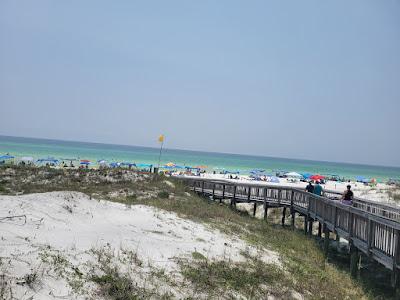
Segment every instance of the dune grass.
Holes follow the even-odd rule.
[[[389,271],[374,264],[362,272],[360,279],[353,279],[348,272],[349,256],[332,250],[328,260],[324,255],[317,239],[304,236],[301,228],[294,230],[280,226],[280,216],[274,213],[268,222],[253,218],[245,213],[240,213],[211,200],[200,197],[190,192],[183,183],[175,179],[152,175],[139,176],[137,180],[124,179],[125,171],[112,170],[107,173],[89,170],[78,171],[74,170],[62,171],[56,170],[15,168],[12,176],[0,183],[8,194],[65,190],[80,191],[98,198],[124,203],[130,205],[143,204],[176,213],[181,217],[190,219],[218,229],[227,234],[237,236],[258,247],[274,250],[281,255],[284,270],[280,270],[253,260],[248,261],[246,265],[205,260],[195,254],[191,262],[181,262],[181,272],[185,279],[201,292],[209,292],[211,296],[227,290],[237,292],[248,297],[259,298],[256,287],[263,287],[263,280],[276,291],[283,291],[285,296],[279,293],[276,295],[287,299],[289,291],[297,291],[309,299],[396,299],[390,288]],[[113,279],[106,277],[94,279],[94,281],[110,280],[106,286],[113,286]],[[126,279],[113,272],[112,276],[123,281]],[[113,182],[105,181],[106,176],[116,178]],[[37,176],[35,180],[24,180],[32,175]],[[5,171],[0,168],[0,173]],[[258,266],[263,266],[262,271]]]

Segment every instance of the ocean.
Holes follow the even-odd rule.
[[[248,174],[251,169],[264,169],[268,173],[273,173],[277,170],[328,175],[336,175],[347,178],[352,179],[360,175],[370,178],[375,178],[379,181],[386,181],[390,178],[400,178],[400,168],[396,167],[378,166],[319,161],[268,157],[245,155],[205,152],[171,149],[164,149],[162,153],[161,165],[169,162],[173,162],[178,165],[187,166],[206,165],[209,169],[238,171],[242,174]],[[110,162],[128,162],[158,164],[159,148],[107,144],[28,138],[0,136],[0,155],[8,153],[17,157],[30,156],[36,159],[41,158],[54,157],[58,159],[67,158],[87,159],[95,162],[100,159],[104,159]]]

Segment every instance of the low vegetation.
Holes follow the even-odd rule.
[[[267,294],[286,299],[295,298],[298,292],[308,299],[395,299],[390,288],[390,273],[375,263],[368,261],[368,268],[359,270],[361,275],[358,279],[353,279],[348,272],[349,256],[333,249],[328,259],[323,255],[322,248],[318,240],[305,237],[300,228],[294,231],[279,225],[281,216],[273,213],[267,222],[252,218],[247,214],[234,211],[227,206],[213,201],[208,201],[192,193],[180,182],[171,178],[149,174],[140,174],[127,170],[75,170],[61,171],[61,170],[13,167],[14,168],[0,168],[0,192],[10,194],[68,190],[80,191],[98,199],[110,200],[130,205],[145,204],[176,213],[180,216],[215,227],[227,234],[239,237],[259,248],[277,251],[282,257],[282,268],[263,262],[259,258],[244,254],[246,261],[239,263],[211,260],[197,252],[192,253],[191,259],[179,261],[181,280],[163,278],[163,282],[179,286],[183,291],[193,289],[196,295],[200,295],[206,298],[216,298],[224,295],[228,298],[236,298],[240,296],[251,299],[264,298]],[[115,268],[109,260],[100,267],[101,272],[82,276],[99,286],[99,293],[103,296],[112,299],[163,298],[173,298],[173,295],[152,288],[143,290],[137,280]],[[47,256],[47,260],[55,265],[63,266],[63,260],[59,257]],[[153,269],[153,280],[158,280],[162,273]]]
[[[193,284],[195,290],[201,294],[205,293],[213,298],[217,298],[222,294],[230,298],[234,298],[240,295],[244,295],[248,298],[253,299],[258,299],[263,298],[267,295],[272,295],[279,298],[291,299],[293,293],[289,275],[284,273],[281,268],[274,264],[269,264],[265,263],[256,257],[246,256],[246,261],[238,263],[234,263],[226,260],[216,261],[209,260],[195,251],[193,254],[194,261],[181,261],[180,263],[182,274],[186,280]]]

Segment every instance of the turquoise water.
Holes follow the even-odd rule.
[[[205,165],[212,169],[238,170],[245,174],[252,169],[261,168],[272,174],[273,170],[279,170],[325,174],[336,174],[346,178],[353,178],[359,175],[384,181],[390,178],[400,178],[400,168],[395,167],[375,166],[303,160],[266,157],[192,151],[169,149],[163,149],[161,164],[169,162],[173,162],[179,165],[193,166],[198,165]],[[36,159],[46,157],[88,159],[94,161],[102,159],[109,161],[126,161],[138,163],[150,163],[157,166],[158,161],[159,149],[154,148],[106,144],[76,142],[0,136],[0,155],[9,153],[15,156],[31,156]]]

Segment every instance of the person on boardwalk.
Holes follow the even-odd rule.
[[[322,186],[321,186],[319,181],[317,181],[314,187],[313,193],[319,196],[322,196],[322,192],[323,192]]]
[[[306,191],[310,193],[313,193],[314,191],[314,187],[311,182],[311,180],[308,185],[306,187]]]
[[[348,205],[352,205],[353,198],[354,196],[353,192],[351,190],[351,185],[347,185],[347,189],[344,193],[342,197],[342,203]]]

